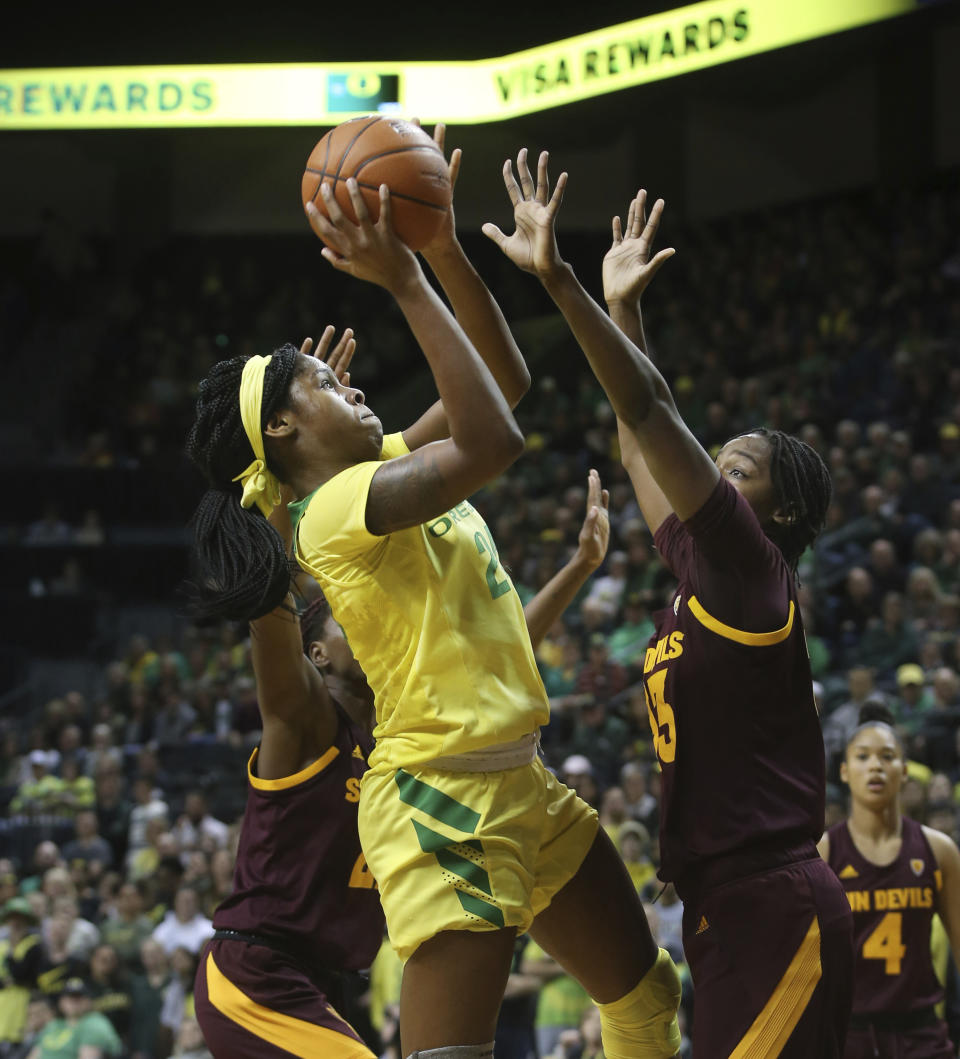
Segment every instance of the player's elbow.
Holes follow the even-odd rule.
[[[674,417],[676,413],[676,406],[668,386],[658,372],[650,386],[639,389],[620,402],[615,410],[619,419],[633,433],[648,430],[657,422],[663,422]]]
[[[497,473],[507,468],[521,455],[525,447],[525,439],[515,421],[511,418],[509,422],[504,422],[496,432],[494,437],[489,439],[487,448],[488,454],[493,462],[497,464]]]
[[[521,400],[529,390],[531,385],[531,375],[525,364],[517,367],[509,386],[504,388],[504,396],[511,410],[515,409]]]

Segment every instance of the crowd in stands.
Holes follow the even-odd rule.
[[[825,532],[800,563],[802,609],[828,757],[828,825],[846,812],[838,762],[864,702],[883,701],[893,713],[909,751],[908,813],[960,840],[960,182],[955,180],[900,199],[867,192],[689,227],[667,217],[662,242],[680,249],[644,298],[648,338],[686,420],[709,451],[754,424],[796,432],[821,453],[833,473],[834,495]],[[183,619],[174,638],[128,629],[101,666],[98,684],[0,715],[0,1059],[77,1054],[43,1049],[53,1024],[72,1040],[98,1042],[102,1054],[144,1059],[208,1056],[191,1010],[192,977],[217,904],[229,891],[248,757],[260,725],[245,628],[199,628]],[[408,333],[378,292],[332,272],[309,242],[170,242],[129,260],[52,224],[26,275],[0,274],[0,343],[27,361],[42,349],[72,350],[43,395],[63,431],[37,437],[32,466],[152,470],[178,462],[196,384],[213,360],[317,333],[327,321],[356,327],[359,345],[353,376],[405,384],[419,369]],[[597,808],[642,895],[658,940],[682,967],[681,903],[657,878],[658,781],[641,678],[654,612],[671,597],[672,580],[656,553],[619,461],[610,407],[535,287],[506,273],[496,256],[464,239],[530,352],[533,387],[517,411],[528,450],[507,474],[475,498],[525,603],[553,575],[575,545],[585,511],[587,470],[596,466],[610,494],[611,543],[606,562],[543,642],[537,656],[553,710],[542,740],[546,763]],[[600,1054],[596,1014],[584,992],[533,944],[521,938],[501,1020],[498,1058],[528,1059],[514,1044],[534,1025],[541,1059],[590,1059]],[[51,494],[5,536],[11,544],[109,548],[111,534],[94,501],[66,513]],[[364,1029],[391,1056],[400,970],[386,945],[373,970]],[[605,241],[599,237],[561,240],[583,277],[598,276]],[[70,586],[43,584],[31,591],[71,592]],[[65,280],[52,301],[47,275]]]

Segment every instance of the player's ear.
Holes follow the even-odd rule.
[[[330,659],[327,651],[325,642],[321,640],[315,640],[309,644],[307,653],[310,660],[317,669],[322,672],[330,666]]]
[[[840,769],[840,778],[843,783],[849,785],[849,775],[846,762],[845,760],[841,762]]]
[[[263,431],[267,436],[279,438],[291,435],[295,430],[289,410],[285,409],[281,409],[272,413]]]
[[[774,522],[785,525],[791,525],[796,522],[797,518],[795,505],[791,503],[775,510],[772,516]]]

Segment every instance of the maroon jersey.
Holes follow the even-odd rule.
[[[853,1011],[854,1015],[901,1014],[931,1007],[943,1000],[943,989],[935,974],[931,954],[931,925],[942,881],[936,859],[919,823],[904,817],[902,821],[902,846],[898,856],[890,865],[878,866],[866,860],[857,850],[845,821],[829,828],[829,864],[845,889],[853,913],[855,961]]]
[[[361,970],[370,966],[382,942],[384,922],[376,886],[362,853],[357,830],[357,810],[361,780],[374,742],[338,708],[339,723],[334,743],[318,760],[296,775],[278,780],[260,780],[256,775],[256,750],[251,757],[248,769],[250,787],[239,843],[232,894],[216,909],[214,927],[246,932],[282,940],[290,951],[302,953],[307,963],[332,970]]]
[[[671,513],[657,531],[654,543],[679,583],[670,607],[653,615],[656,629],[643,664],[649,717],[661,770],[661,880],[670,881],[695,871],[705,860],[755,846],[783,843],[784,847],[820,839],[824,820],[825,774],[824,749],[793,576],[778,548],[766,537],[748,502],[723,478],[699,511],[684,523]]]

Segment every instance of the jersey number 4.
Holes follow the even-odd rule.
[[[864,959],[885,960],[885,974],[890,975],[898,975],[901,971],[901,964],[907,950],[902,943],[902,914],[897,912],[889,912],[882,919],[863,944],[862,953]]]
[[[661,763],[665,765],[674,761],[676,752],[676,740],[675,717],[672,707],[665,700],[664,693],[667,670],[662,669],[653,673],[646,679],[645,690],[649,719],[652,732],[655,751]]]
[[[364,854],[361,852],[358,856],[353,867],[349,883],[349,888],[374,889],[378,887],[375,879],[366,862]]]

